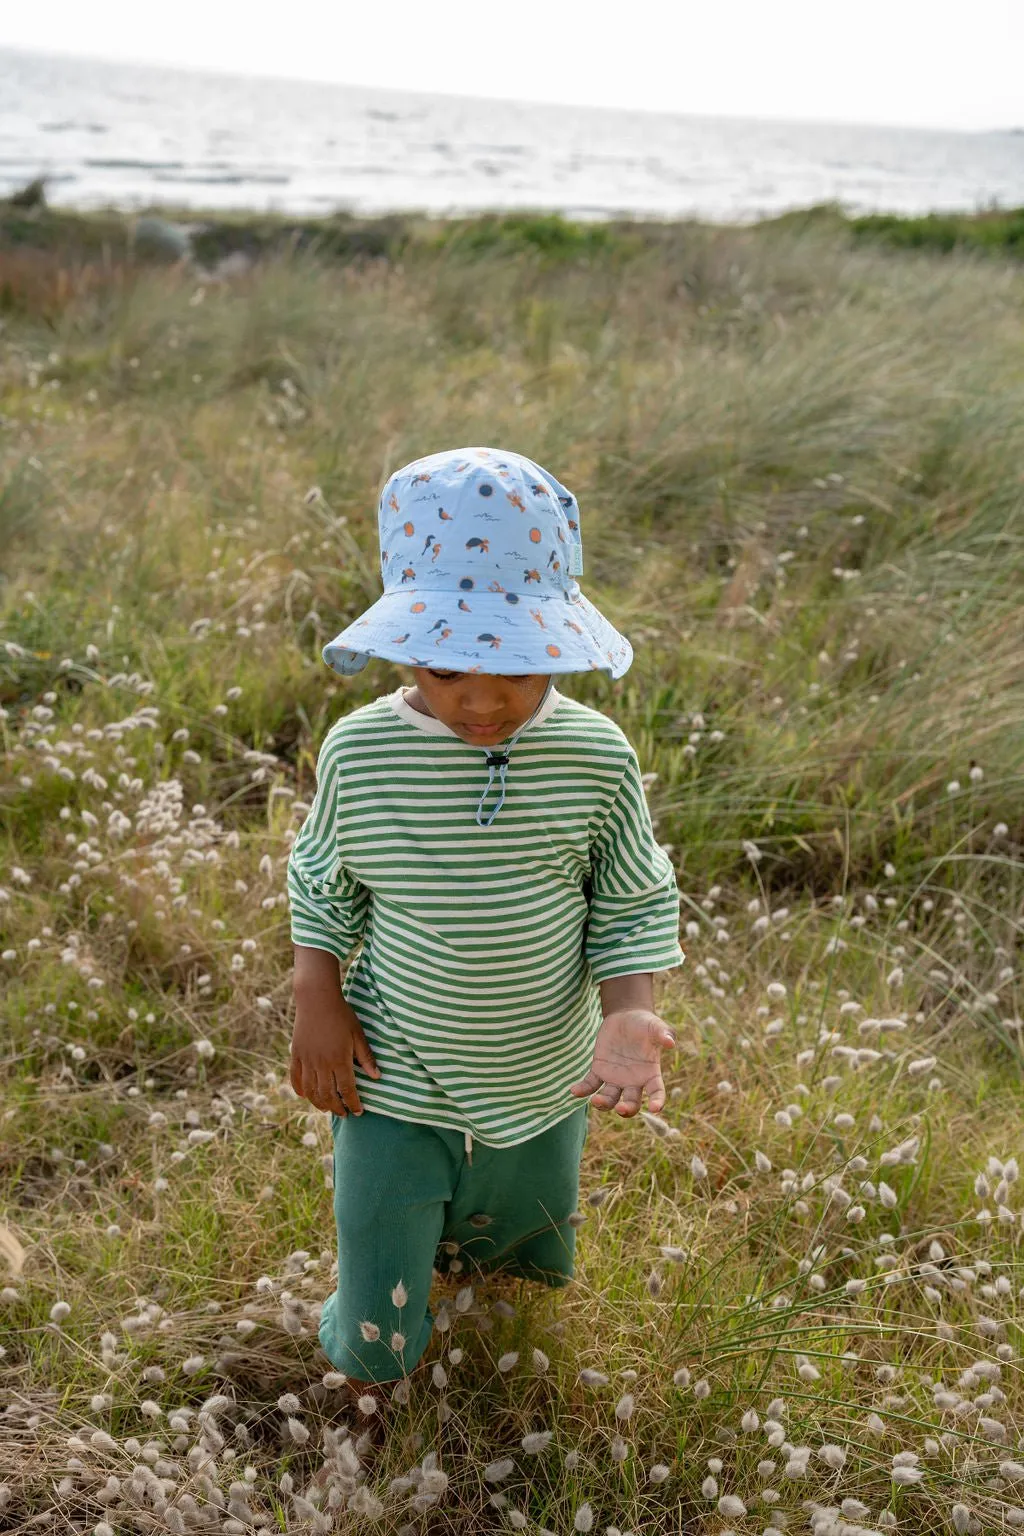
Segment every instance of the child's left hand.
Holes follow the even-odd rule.
[[[651,1010],[631,1007],[607,1014],[597,1035],[591,1069],[585,1078],[571,1087],[569,1092],[578,1097],[592,1097],[591,1101],[597,1109],[615,1109],[623,1118],[635,1115],[641,1107],[643,1095],[647,1093],[650,1112],[659,1113],[664,1106],[666,1094],[660,1068],[660,1050],[675,1044],[674,1037],[665,1022]]]

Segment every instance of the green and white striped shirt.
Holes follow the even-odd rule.
[[[347,714],[329,730],[318,757],[316,797],[293,845],[287,869],[293,942],[329,951],[343,963],[362,944],[342,983],[382,1070],[377,1082],[356,1067],[360,1097],[366,1110],[463,1131],[491,1146],[511,1146],[539,1134],[579,1107],[567,1090],[587,1073],[602,1017],[598,982],[615,975],[668,969],[683,962],[678,940],[679,895],[671,862],[654,837],[635,751],[617,724],[602,713],[551,690],[540,712],[511,749],[505,803],[490,827],[477,824],[476,807],[487,776],[484,748],[466,743],[440,721],[411,708],[401,688]]]

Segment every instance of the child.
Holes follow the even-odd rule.
[[[664,1106],[659,1054],[674,1038],[653,1008],[653,972],[681,964],[678,892],[670,860],[655,841],[634,750],[612,719],[555,691],[557,674],[602,669],[618,679],[633,660],[631,646],[580,593],[581,545],[577,501],[553,475],[517,453],[477,447],[432,454],[393,473],[379,498],[383,596],[323,649],[325,661],[346,676],[377,656],[410,666],[415,682],[343,716],[328,733],[318,758],[316,796],[289,859],[296,1011],[290,1070],[295,1091],[332,1116],[339,1282],[322,1309],[319,1340],[351,1385],[394,1382],[420,1361],[432,1329],[428,1298],[434,1269],[464,1274],[499,1269],[561,1287],[573,1275],[575,1208],[589,1102],[625,1116]],[[339,968],[361,940],[361,950],[341,980]]]

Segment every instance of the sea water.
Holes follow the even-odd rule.
[[[916,212],[1024,204],[1024,132],[963,132],[756,120],[552,105],[237,76],[0,50],[0,196],[44,174],[51,203],[81,208],[166,206],[323,213],[344,207],[358,214],[419,209],[438,214],[527,207],[595,220],[616,215],[744,220],[833,199],[852,211]]]

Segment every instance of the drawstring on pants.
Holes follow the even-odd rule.
[[[468,1130],[464,1132],[464,1146],[468,1164],[472,1167],[472,1154],[473,1146],[471,1133]]]

